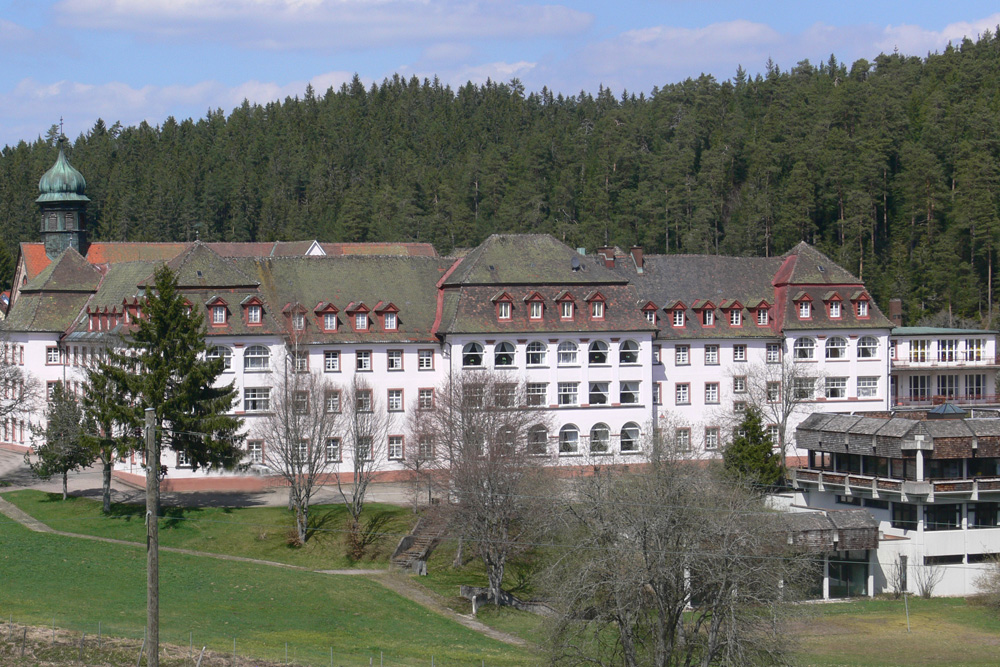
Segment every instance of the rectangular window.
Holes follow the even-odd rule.
[[[657,382],[652,383],[653,401],[654,405],[658,405],[661,404],[661,383]]]
[[[512,383],[497,383],[494,388],[494,404],[498,407],[514,407],[516,400],[516,385]]]
[[[538,320],[542,318],[543,310],[543,304],[538,301],[531,301],[529,307],[529,318],[533,320]]]
[[[360,350],[356,352],[356,371],[372,371],[371,360],[371,351],[367,350]]]
[[[434,407],[434,388],[422,388],[418,390],[418,410],[432,410]]]
[[[308,391],[295,391],[293,394],[293,412],[297,415],[304,415],[309,413],[309,395]]]
[[[966,361],[983,361],[984,342],[983,339],[966,339]]]
[[[269,399],[269,393],[270,389],[266,387],[244,387],[244,410],[247,412],[264,412],[270,410]]]
[[[939,530],[956,530],[961,528],[961,504],[955,503],[944,504],[924,505],[924,529],[928,531]]]
[[[705,404],[719,404],[719,383],[705,383]]]
[[[609,382],[590,382],[590,387],[588,403],[591,405],[606,405],[609,400]]]
[[[263,441],[255,440],[247,441],[247,457],[251,463],[259,464],[263,463]]]
[[[735,362],[745,362],[747,359],[747,346],[744,344],[735,344],[733,347],[733,357]]]
[[[767,326],[769,322],[769,311],[764,308],[759,308],[757,311],[757,324],[760,326]]]
[[[703,326],[714,326],[714,318],[715,312],[711,309],[706,309],[702,311],[702,318]]]
[[[560,382],[558,385],[558,404],[563,406],[576,405],[578,404],[578,383],[572,382]]]
[[[776,446],[780,445],[780,435],[779,428],[776,424],[772,424],[767,426],[766,432],[768,437],[773,445]]]
[[[675,348],[675,365],[689,365],[689,345],[677,345]]]
[[[831,377],[825,379],[824,385],[825,397],[828,399],[845,399],[846,397],[847,378],[843,377]]]
[[[662,347],[659,345],[653,345],[653,364],[657,365],[661,363]]]
[[[735,401],[733,404],[733,412],[737,414],[741,414],[746,412],[747,405],[745,401]]]
[[[373,411],[373,392],[369,389],[358,389],[355,394],[355,408],[357,412],[365,413],[369,413]]]
[[[526,402],[528,406],[544,406],[548,404],[547,397],[547,383],[528,383],[526,387]]]
[[[604,308],[605,304],[601,301],[595,301],[591,303],[591,315],[592,319],[604,319]]]
[[[778,403],[781,399],[781,382],[767,382],[766,387],[766,398],[769,403]]]
[[[295,372],[307,372],[309,368],[309,356],[307,351],[294,351],[292,356]]]
[[[561,319],[566,320],[573,319],[573,303],[569,301],[564,301],[560,303],[560,315]]]
[[[373,438],[370,436],[362,436],[358,438],[356,446],[356,457],[360,460],[372,460],[374,457],[374,453]]]
[[[876,398],[878,395],[878,377],[858,377],[857,382],[857,394],[858,398]]]
[[[674,327],[683,327],[685,323],[685,314],[683,310],[677,309],[672,311],[672,323]]]
[[[983,398],[986,384],[986,376],[982,374],[969,374],[965,376],[965,389],[966,397],[972,399],[979,399]]]
[[[937,375],[937,395],[949,398],[956,398],[958,391],[958,375],[954,374],[949,374],[945,375]]]
[[[387,350],[387,369],[390,371],[398,371],[403,370],[403,350]]]
[[[841,302],[835,301],[829,304],[830,319],[839,319],[841,316]]]
[[[325,392],[324,401],[324,408],[327,413],[333,414],[341,412],[341,392],[338,390],[329,390]]]
[[[177,451],[177,462],[176,467],[191,467],[190,459],[187,452],[181,451]]]
[[[418,438],[418,456],[420,460],[425,461],[433,460],[434,456],[434,446],[432,437],[427,434],[421,434]]]
[[[913,400],[927,400],[929,392],[929,376],[921,375],[909,377],[910,398]]]
[[[332,463],[339,462],[341,459],[341,440],[338,438],[326,438],[325,451],[326,461]]]
[[[793,397],[798,400],[813,400],[815,393],[815,378],[809,377],[796,377],[793,381]]]
[[[631,405],[639,403],[639,381],[624,381],[620,383],[620,403],[623,405]]]
[[[733,393],[746,393],[747,389],[747,380],[746,376],[734,376],[733,379]]]
[[[418,370],[433,370],[434,366],[434,350],[424,349],[422,350],[418,350]]]
[[[390,435],[388,438],[388,456],[389,460],[401,460],[403,457],[403,436],[399,435]]]
[[[337,327],[337,318],[335,313],[324,313],[323,318],[323,325],[325,331],[335,331]]]
[[[742,322],[742,311],[740,310],[734,309],[730,311],[730,326],[741,326]]]
[[[938,361],[947,362],[955,362],[958,356],[958,340],[945,340],[938,340]]]
[[[893,502],[891,514],[891,527],[906,530],[911,530],[916,529],[918,524],[917,517],[917,505]]]
[[[781,363],[781,343],[767,343],[766,352],[766,363]]]
[[[862,318],[867,318],[869,305],[867,301],[860,301],[856,303],[856,309],[857,317]]]
[[[647,321],[652,324],[656,324],[656,311],[652,310],[653,309],[649,309],[644,311],[644,315]]]
[[[387,392],[387,410],[391,412],[403,411],[403,389],[389,389]]]
[[[720,436],[720,429],[717,427],[709,427],[705,429],[705,434],[704,445],[706,450],[713,451],[718,449]]]
[[[213,306],[212,311],[212,320],[213,324],[217,325],[226,324],[226,308],[223,306]]]
[[[340,372],[340,351],[326,350],[324,353],[324,372]]]
[[[675,404],[680,405],[686,405],[690,404],[690,385],[687,383],[677,383],[675,386]]]
[[[388,312],[383,314],[383,327],[385,331],[395,331],[397,328],[397,314],[393,312]]]
[[[50,381],[46,383],[46,395],[48,403],[53,401],[56,387],[60,383],[57,381]]]
[[[705,365],[719,365],[719,345],[705,345]]]
[[[46,365],[59,365],[61,360],[60,351],[58,347],[46,347]]]
[[[690,428],[678,428],[675,432],[676,443],[678,450],[683,452],[690,451],[691,445]]]
[[[252,305],[247,308],[247,320],[249,325],[257,325],[261,324],[262,310],[259,305]]]
[[[811,319],[811,303],[807,301],[803,301],[798,304],[798,314],[800,319]]]
[[[512,316],[512,310],[511,303],[506,301],[502,301],[497,303],[497,311],[498,319],[503,320],[510,320]]]
[[[305,318],[304,313],[298,312],[292,314],[292,321],[293,329],[297,331],[302,331],[305,327]]]
[[[355,322],[355,329],[358,331],[363,331],[367,330],[368,326],[368,319],[366,313],[356,313],[354,318]]]
[[[917,340],[910,340],[910,362],[926,362],[928,357],[928,341],[926,340],[917,339]]]

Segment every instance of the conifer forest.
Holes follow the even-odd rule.
[[[726,82],[707,75],[643,92],[601,90],[568,95],[526,91],[520,82],[469,84],[453,89],[435,80],[395,77],[367,87],[359,79],[321,94],[307,87],[302,96],[262,105],[246,103],[232,111],[210,110],[205,117],[131,126],[100,120],[68,144],[67,156],[88,181],[90,239],[143,241],[228,240],[415,241],[433,243],[441,253],[474,245],[494,232],[549,233],[575,247],[642,246],[647,253],[716,253],[726,255],[777,255],[804,239],[862,278],[883,309],[890,297],[901,297],[906,324],[997,326],[1000,249],[1000,36],[988,33],[923,58],[891,54],[847,64],[832,56],[821,65],[804,60],[787,69],[770,62],[753,78],[740,69]],[[0,150],[0,280],[9,283],[18,242],[38,240],[37,181],[56,158],[57,125],[35,140]]]

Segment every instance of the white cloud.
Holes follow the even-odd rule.
[[[65,133],[71,138],[90,129],[98,118],[103,118],[108,125],[118,120],[124,125],[135,125],[144,120],[153,125],[161,124],[168,116],[200,118],[209,109],[220,108],[227,112],[241,104],[244,99],[262,104],[292,96],[302,96],[307,84],[312,84],[318,95],[322,95],[330,86],[336,88],[352,79],[353,73],[334,71],[315,76],[308,80],[294,81],[282,84],[250,80],[231,87],[210,79],[191,85],[151,86],[134,87],[120,82],[93,84],[69,81],[41,82],[30,78],[21,80],[13,89],[0,95],[0,118],[5,119],[0,129],[0,146],[15,142],[21,138],[38,136],[61,117],[65,117]]]
[[[875,45],[880,52],[890,53],[897,49],[903,54],[922,56],[929,52],[942,50],[950,42],[958,44],[966,37],[974,40],[987,30],[995,32],[1000,21],[1000,12],[984,18],[970,22],[958,22],[949,24],[939,31],[928,30],[916,25],[905,24],[888,26],[884,29],[882,38]]]
[[[61,0],[56,7],[61,23],[101,29],[156,34],[163,39],[195,39],[234,44],[246,48],[277,50],[372,48],[405,44],[423,44],[439,40],[459,40],[500,38],[517,39],[578,33],[590,25],[593,16],[561,5],[537,5],[491,0],[464,3],[460,0],[146,0],[139,2],[124,0]]]

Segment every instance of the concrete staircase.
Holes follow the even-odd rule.
[[[448,521],[440,512],[429,511],[420,518],[410,534],[403,537],[392,556],[391,563],[399,568],[419,574],[426,574],[426,560],[437,545],[446,530]]]

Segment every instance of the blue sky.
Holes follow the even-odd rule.
[[[701,0],[637,0],[570,2],[525,0],[462,2],[451,0],[0,0],[0,146],[37,138],[62,116],[70,138],[92,127],[98,117],[131,125],[146,120],[155,126],[167,117],[203,117],[209,108],[229,111],[244,99],[260,103],[302,94],[308,82],[321,92],[358,74],[369,85],[395,73],[439,78],[448,85],[519,78],[529,90],[549,89],[570,95],[604,85],[615,91],[643,92],[705,72],[722,79],[731,78],[740,64],[752,74],[762,70],[769,57],[784,70],[801,60],[826,61],[831,53],[847,63],[894,50],[921,56],[1000,25],[1000,6],[994,1],[842,1],[838,3]]]

